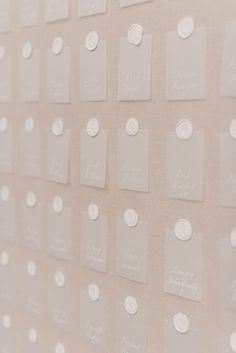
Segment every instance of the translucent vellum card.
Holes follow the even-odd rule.
[[[80,230],[80,246],[81,264],[86,267],[100,272],[107,272],[107,250],[108,232],[107,217],[103,215],[99,215],[99,218],[96,220],[92,220],[89,218],[87,213],[83,212],[81,215]]]
[[[13,172],[13,143],[12,132],[12,128],[13,127],[9,126],[6,131],[2,132],[1,130],[0,135],[0,173],[12,174]]]
[[[39,6],[40,0],[18,0],[18,22],[21,27],[27,27],[37,25],[39,22]]]
[[[54,278],[50,276],[49,280],[48,289],[48,310],[49,320],[52,325],[57,327],[66,331],[70,331],[72,328],[72,316],[73,312],[72,303],[72,297],[71,286],[68,279],[63,287],[58,287],[55,283]]]
[[[40,178],[42,173],[41,148],[42,150],[41,139],[41,129],[39,128],[34,128],[32,132],[28,133],[25,129],[22,129],[21,136],[21,144],[22,164],[21,162],[22,170],[22,175],[32,177],[36,178]]]
[[[11,9],[10,0],[1,0],[0,5],[0,33],[6,33],[10,31],[10,11]]]
[[[139,130],[135,136],[131,136],[124,130],[119,129],[117,134],[118,136],[117,166],[118,168],[118,185],[120,189],[132,190],[137,191],[148,192],[149,177],[148,173],[149,165],[148,155],[149,147],[149,130]]]
[[[45,21],[48,22],[52,22],[60,20],[67,19],[69,16],[69,9],[70,1],[68,0],[46,0],[45,7]]]
[[[220,139],[220,199],[221,205],[228,207],[236,207],[236,140],[231,137],[230,134],[221,134]]]
[[[120,303],[118,304],[116,322],[117,327],[116,334],[117,353],[121,353],[125,352],[132,353],[147,353],[147,324],[146,320],[145,315],[140,309],[136,314],[132,315],[128,313],[124,310],[123,305]]]
[[[41,205],[39,201],[37,201],[37,204],[33,207],[29,207],[26,202],[26,200],[22,201],[21,209],[22,213],[21,230],[21,234],[24,245],[28,247],[33,249],[38,250],[42,249],[43,234],[42,233],[42,210]]]
[[[139,222],[136,227],[130,227],[125,224],[123,220],[119,218],[117,228],[117,273],[122,277],[138,282],[143,283],[147,283],[148,253],[148,224],[143,222]]]
[[[107,348],[107,301],[105,297],[101,296],[96,301],[92,301],[89,297],[87,291],[83,290],[82,289],[80,297],[80,331],[81,339],[89,346],[97,352],[105,352]]]
[[[105,13],[106,11],[107,0],[78,0],[78,17],[83,17],[98,14]]]
[[[177,32],[167,32],[167,65],[166,69],[167,75],[167,100],[198,100],[205,99],[206,71],[206,61],[207,39],[207,33],[205,28],[196,28],[190,38],[184,39],[180,38]]]
[[[152,34],[143,35],[141,43],[137,46],[129,43],[127,38],[120,38],[119,72],[118,77],[118,100],[122,101],[137,100],[149,100],[151,97],[151,68],[152,46]]]
[[[220,266],[221,274],[221,279],[222,297],[224,305],[228,310],[236,311],[236,247],[231,246],[229,239],[222,239],[219,243]]]
[[[71,56],[71,51],[69,47],[65,47],[60,54],[56,55],[52,53],[51,49],[48,50],[47,57],[47,90],[48,102],[53,103],[70,103],[70,73],[71,67],[70,69],[71,63],[70,64]]]
[[[180,140],[175,133],[168,133],[167,136],[167,194],[169,198],[186,200],[203,201],[204,195],[204,133],[200,131],[195,131],[189,140]]]
[[[120,0],[120,6],[123,7],[127,6],[134,5],[142,3],[149,1],[151,0]]]
[[[82,130],[80,136],[81,140],[80,145],[80,180],[81,184],[101,188],[105,188],[106,182],[106,174],[107,154],[108,132],[102,129],[97,136],[92,137],[87,134],[86,130]]]
[[[194,233],[189,240],[180,240],[175,234],[173,230],[167,229],[165,237],[165,282],[164,284],[165,292],[171,294],[192,300],[200,302],[202,297],[202,236]]]
[[[202,351],[201,338],[201,334],[199,330],[195,329],[191,329],[187,332],[185,333],[181,333],[176,330],[172,322],[165,322],[165,336],[164,353],[176,353],[176,348],[179,352],[188,353],[186,352],[197,353],[201,353]]]
[[[71,213],[71,209],[65,206],[60,213],[55,212],[51,206],[48,206],[48,223],[47,230],[48,246],[48,250],[49,254],[60,259],[66,260],[70,260],[72,257],[72,251],[73,245],[72,247]]]
[[[8,200],[4,200],[0,199],[0,240],[5,241],[11,242],[15,241],[15,203],[13,198],[12,197]]]
[[[20,100],[23,102],[38,102],[40,99],[40,93],[39,70],[39,50],[34,50],[31,57],[27,59],[23,57],[21,53],[19,55],[19,82]]]
[[[31,276],[27,271],[27,269],[25,269],[24,276],[24,282],[23,280],[24,285],[23,290],[23,301],[26,309],[29,313],[37,318],[42,318],[43,312],[43,304],[44,284],[42,275],[41,271],[37,269],[37,274],[36,272],[35,276]]]
[[[225,24],[224,40],[223,59],[222,65],[221,82],[221,95],[223,96],[236,97],[236,49],[234,44],[236,40],[236,21],[232,21]]]
[[[0,78],[1,76],[0,85],[0,102],[3,103],[8,103],[10,102],[12,98],[11,87],[11,58],[10,54],[7,53],[4,58],[0,61]]]
[[[9,327],[11,328],[5,328],[2,324],[0,327],[0,333],[1,351],[3,353],[17,353],[18,349],[17,350],[16,335],[15,328]]]
[[[11,304],[14,303],[16,290],[16,272],[14,259],[10,254],[8,264],[1,264],[0,267],[0,296],[1,302],[6,302]]]
[[[69,166],[70,146],[70,129],[65,129],[62,134],[63,135],[58,136],[53,133],[51,129],[49,129],[47,134],[48,138],[47,155],[47,179],[56,182],[64,184],[68,183]]]
[[[107,40],[100,40],[96,49],[91,51],[87,49],[83,43],[80,47],[80,101],[105,101],[107,98]]]

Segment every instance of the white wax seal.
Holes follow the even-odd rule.
[[[141,25],[137,24],[133,24],[129,27],[128,34],[128,41],[129,43],[134,45],[137,46],[141,43],[143,35],[144,30],[143,29]]]
[[[52,203],[53,209],[56,213],[58,213],[62,212],[63,208],[63,199],[59,196],[55,196],[53,200],[53,205]]]
[[[7,131],[8,127],[8,121],[6,117],[2,117],[0,120],[0,132],[3,133]]]
[[[128,296],[125,298],[124,305],[126,312],[132,315],[136,314],[138,310],[138,304],[136,298],[132,296]]]
[[[131,118],[127,121],[126,126],[126,132],[131,136],[133,136],[137,134],[139,130],[139,125],[138,121],[134,118]]]
[[[32,133],[32,132],[34,128],[34,121],[32,117],[30,117],[26,119],[25,122],[25,126],[24,124],[25,130],[27,133]]]
[[[2,61],[5,57],[5,53],[6,55],[5,51],[5,47],[1,46],[0,47],[0,61]]]
[[[8,252],[4,251],[3,251],[0,256],[1,265],[5,266],[8,265],[9,261],[9,256]]]
[[[183,18],[178,22],[178,26],[177,31],[180,38],[185,39],[189,38],[192,34],[194,30],[194,21],[192,17],[191,16],[187,16]]]
[[[173,322],[174,326],[179,333],[187,333],[189,331],[190,323],[188,318],[184,313],[178,312],[180,313],[176,313],[173,319]]]
[[[183,119],[179,121],[176,126],[176,133],[179,139],[186,140],[190,139],[192,137],[193,131],[193,127],[191,121],[190,121],[186,119]]]
[[[28,207],[32,208],[36,206],[37,201],[37,197],[35,193],[31,191],[27,193],[26,198],[26,202],[28,206]]]
[[[38,338],[38,334],[36,329],[32,328],[31,327],[28,331],[28,338],[30,342],[34,344],[37,343]]]
[[[138,221],[138,216],[135,210],[133,209],[127,209],[124,214],[124,220],[125,224],[126,224],[130,227],[135,227],[137,225]]]
[[[31,42],[29,41],[27,41],[23,46],[22,51],[22,55],[25,59],[29,59],[32,55],[33,51],[33,47]]]
[[[233,139],[236,139],[236,119],[232,120],[232,121],[230,125],[230,133]]]
[[[56,286],[61,288],[65,286],[65,278],[64,274],[60,271],[57,271],[54,276],[54,278]]]
[[[231,232],[230,236],[230,240],[231,246],[236,248],[236,226]]]
[[[3,185],[1,189],[1,199],[4,201],[8,201],[10,197],[10,191],[8,186],[7,185]]]
[[[93,220],[93,221],[98,219],[99,215],[99,209],[97,205],[95,204],[90,204],[88,207],[88,215],[91,220]]]
[[[89,298],[93,301],[97,301],[100,297],[100,291],[99,287],[95,284],[90,284],[88,288],[88,292]]]
[[[65,347],[61,342],[57,342],[57,344],[55,346],[54,352],[57,353],[66,353],[66,351]]]
[[[11,326],[11,319],[9,315],[4,315],[2,318],[2,324],[5,328],[9,329]]]
[[[64,124],[62,119],[58,118],[56,118],[53,122],[52,127],[52,131],[55,136],[61,136],[63,132],[64,128]]]
[[[230,337],[229,342],[230,340],[230,346],[233,352],[236,353],[236,331],[234,332],[230,335]]]
[[[52,46],[52,51],[54,55],[58,55],[62,52],[64,45],[63,38],[61,37],[56,37],[53,39]]]
[[[95,50],[97,47],[99,39],[98,36],[97,32],[93,31],[88,33],[85,39],[85,45],[88,50],[91,51]]]
[[[30,276],[35,277],[37,272],[37,268],[35,262],[31,261],[27,264],[27,272]]]
[[[175,235],[181,240],[185,240],[185,241],[190,239],[192,235],[192,227],[190,222],[186,219],[180,219],[176,222],[175,227]]]
[[[89,136],[94,137],[99,133],[100,128],[99,121],[97,119],[93,118],[89,120],[87,124],[87,132]]]

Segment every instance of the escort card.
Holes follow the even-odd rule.
[[[12,127],[10,126],[9,125],[6,131],[0,131],[0,173],[12,174],[13,172],[13,146]]]
[[[78,17],[83,17],[98,14],[105,13],[106,11],[106,6],[107,0],[78,0]]]
[[[46,0],[45,7],[45,21],[48,22],[52,22],[60,20],[67,19],[69,16],[69,0]]]
[[[171,229],[166,230],[165,243],[165,292],[171,294],[192,300],[200,302],[202,297],[202,236],[198,234],[193,234],[189,240],[180,240]]]
[[[18,22],[21,27],[27,27],[37,25],[39,22],[39,1],[41,0],[18,0]]]
[[[6,33],[10,31],[10,13],[11,9],[10,0],[1,0],[0,5],[0,33]]]
[[[234,45],[236,38],[236,21],[232,21],[230,22],[226,22],[225,26],[224,37],[223,62],[222,60],[221,86],[221,96],[236,97],[236,50]]]
[[[40,93],[39,70],[39,50],[34,50],[31,57],[25,59],[20,52],[19,57],[19,77],[20,97],[21,102],[38,102],[40,99]]]
[[[122,101],[137,100],[149,100],[151,97],[151,68],[152,46],[152,34],[143,35],[141,43],[137,46],[132,44],[128,42],[127,38],[120,38],[119,72],[118,77],[118,100]]]
[[[23,129],[22,128],[21,138],[21,142],[22,164],[22,174],[25,176],[40,178],[42,173],[42,168],[41,153],[42,147],[41,142],[41,129],[36,127],[29,133]]]
[[[14,200],[15,199],[11,198],[8,200],[4,200],[0,199],[0,238],[2,241],[6,241],[11,242],[15,241],[15,205]]]
[[[1,76],[0,85],[0,102],[3,103],[8,103],[10,102],[12,98],[11,87],[11,58],[10,54],[6,53],[4,58],[1,60],[0,61],[0,78]],[[0,15],[1,17],[1,13]]]
[[[169,198],[176,199],[199,201],[203,201],[204,195],[204,133],[200,131],[195,131],[190,139],[186,140],[179,139],[175,133],[168,133],[167,136],[167,194]]]
[[[39,201],[37,201],[37,204],[33,207],[29,207],[25,201],[25,199],[22,203],[21,207],[22,213],[21,230],[21,234],[24,245],[35,250],[39,250],[42,249],[43,236],[42,223],[42,209],[41,205]]]
[[[193,33],[188,39],[181,39],[176,31],[167,33],[167,65],[166,69],[167,77],[167,100],[175,100],[179,101],[184,100],[198,100],[205,99],[206,79],[206,63],[207,41],[207,33],[206,28],[196,28]]]

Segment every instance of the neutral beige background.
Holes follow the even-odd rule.
[[[77,19],[77,0],[72,1],[70,12],[70,20],[49,24],[43,22],[43,0],[41,4],[40,25],[22,30],[16,24],[16,0],[12,4],[12,32],[0,36],[0,44],[6,46],[13,55],[13,76],[14,100],[12,104],[0,104],[0,115],[8,117],[15,128],[15,173],[11,176],[0,176],[0,184],[9,184],[15,198],[19,215],[20,203],[28,190],[33,190],[40,195],[45,206],[49,203],[55,194],[62,194],[66,203],[73,208],[73,230],[75,249],[73,261],[66,263],[48,256],[44,237],[44,251],[39,253],[23,247],[18,231],[18,244],[0,244],[0,250],[5,249],[12,253],[17,264],[18,292],[17,299],[14,305],[9,307],[1,302],[0,313],[10,313],[17,331],[18,352],[23,353],[20,347],[23,336],[30,325],[36,327],[43,336],[46,344],[44,352],[52,352],[51,346],[58,340],[63,341],[70,353],[93,353],[78,337],[79,291],[90,283],[95,281],[100,286],[102,293],[108,295],[109,335],[107,352],[111,353],[115,352],[115,303],[128,295],[135,295],[148,318],[148,353],[164,352],[163,332],[164,328],[164,320],[169,319],[178,311],[183,311],[189,316],[192,326],[200,328],[204,339],[202,352],[216,352],[218,348],[218,338],[236,330],[236,313],[224,311],[220,297],[219,262],[217,251],[218,238],[228,237],[236,221],[236,210],[219,207],[219,134],[228,130],[229,122],[235,117],[236,99],[221,98],[219,94],[224,21],[236,19],[236,4],[234,0],[155,0],[151,2],[127,8],[120,8],[118,0],[109,2],[106,14]],[[179,18],[186,15],[193,16],[197,26],[207,26],[208,33],[207,84],[206,100],[198,102],[165,102],[165,71],[166,31],[175,29]],[[44,129],[49,127],[54,117],[59,115],[64,119],[65,125],[72,130],[70,171],[69,184],[65,186],[43,180],[36,180],[20,177],[19,132],[27,116],[35,116],[38,125]],[[179,117],[190,117],[196,129],[204,129],[206,134],[205,167],[205,201],[201,203],[168,200],[166,196],[166,132],[174,129]],[[203,260],[203,299],[201,303],[196,303],[163,293],[164,229],[172,226],[178,217],[191,219],[194,229],[204,235]],[[34,258],[45,275],[45,284],[49,273],[59,268],[65,270],[74,288],[73,295],[74,317],[72,334],[66,334],[49,326],[47,318],[47,293],[45,285],[45,317],[40,321],[36,321],[27,314],[22,304],[22,284],[21,279],[26,263]],[[152,77],[152,98],[150,102],[120,102],[116,101],[119,45],[119,38],[126,35],[127,29],[133,23],[141,23],[145,32],[153,34]],[[148,194],[117,190],[116,182],[116,132],[118,127],[123,127],[128,117],[137,117],[142,127],[150,130],[150,191]],[[117,277],[115,268],[116,236],[116,220],[128,206],[137,210],[139,217],[150,223],[148,284],[142,285]],[[87,31],[96,30],[100,37],[108,40],[108,98],[107,102],[79,103],[79,45],[84,39]],[[79,139],[80,129],[85,127],[89,117],[98,117],[103,127],[109,129],[108,168],[107,189],[101,190],[81,186],[79,182]],[[103,213],[109,216],[109,271],[105,274],[97,273],[80,267],[79,250],[79,215],[91,201],[98,203]],[[50,47],[53,36],[63,36],[65,44],[72,47],[72,89],[71,104],[61,105],[46,103],[46,64],[46,49]],[[31,40],[34,46],[40,49],[41,69],[41,103],[29,104],[20,104],[17,98],[17,56],[26,40]],[[45,147],[46,132],[43,135]],[[45,169],[45,153],[43,164]]]

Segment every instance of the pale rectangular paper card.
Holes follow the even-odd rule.
[[[106,182],[106,174],[107,154],[108,130],[100,130],[98,136],[92,137],[87,134],[86,130],[82,130],[80,135],[81,139],[80,146],[80,180],[81,184],[101,188],[105,188]]]
[[[150,1],[151,0],[120,0],[120,6],[123,7],[133,5],[139,4]]]
[[[185,39],[180,38],[177,32],[167,32],[167,64],[166,68],[167,80],[167,100],[198,100],[205,99],[206,71],[207,34],[206,28],[196,28],[193,33],[189,38]]]
[[[80,47],[80,101],[105,101],[107,98],[107,40],[100,40],[96,49],[90,52],[83,43]]]
[[[71,51],[69,47],[65,47],[62,52],[58,55],[54,55],[50,48],[47,53],[47,92],[48,102],[53,103],[70,103],[70,81]]]
[[[56,213],[50,205],[48,208],[48,221],[47,230],[48,248],[49,254],[57,258],[65,260],[70,260],[72,257],[72,251],[73,247],[72,243],[71,224],[71,209],[67,207],[63,208],[62,212]]]
[[[187,333],[183,334],[178,332],[175,328],[172,322],[165,322],[165,334],[164,353],[174,353],[178,352],[187,353],[201,353],[202,351],[201,338],[201,334],[199,330],[195,329],[190,329]]]
[[[221,134],[220,139],[220,199],[221,205],[228,207],[236,207],[236,142],[230,135],[225,133],[226,134]]]
[[[0,33],[6,33],[10,31],[10,15],[11,5],[10,0],[1,0],[0,3]]]
[[[147,353],[147,324],[146,320],[145,315],[141,309],[135,315],[131,315],[127,313],[124,309],[123,305],[119,303],[117,306],[117,312],[116,323],[117,327],[116,334],[117,353],[121,353],[125,352],[132,353]]]
[[[19,82],[20,100],[23,102],[38,102],[40,99],[40,90],[39,67],[39,51],[35,49],[31,57],[27,59],[24,58],[20,52],[19,57]]]
[[[25,267],[24,279],[23,284],[24,282],[23,293],[23,299],[25,307],[30,314],[38,318],[42,318],[43,312],[44,285],[43,276],[42,278],[42,274],[38,269],[35,276],[30,276],[27,272]]]
[[[0,238],[2,241],[6,241],[11,242],[15,241],[15,203],[13,198],[8,199],[10,200],[4,201],[0,199]]]
[[[63,135],[58,136],[54,135],[51,129],[48,129],[47,136],[48,134],[47,158],[47,179],[56,182],[64,184],[68,183],[69,171],[69,167],[70,145],[70,129],[65,129],[62,134]]]
[[[46,0],[45,7],[45,21],[48,22],[52,22],[60,20],[67,19],[69,16],[69,4],[70,6],[69,0]]]
[[[0,265],[0,298],[1,302],[11,303],[10,304],[14,303],[16,290],[16,271],[14,259],[10,253],[10,259],[7,265]]]
[[[220,266],[221,272],[221,279],[222,297],[224,305],[228,310],[236,311],[236,248],[232,247],[230,243],[230,239],[221,239],[219,243]]]
[[[202,297],[202,236],[194,233],[190,239],[186,241],[178,239],[173,230],[167,229],[165,237],[165,292],[167,293],[200,302]]]
[[[22,174],[25,176],[40,178],[42,173],[41,148],[41,129],[39,128],[34,128],[32,132],[31,133],[27,133],[24,128],[23,130],[22,128],[21,139],[21,145],[22,165],[21,163],[22,169]]]
[[[122,101],[137,100],[149,100],[151,97],[151,69],[152,47],[152,34],[143,35],[141,43],[137,46],[133,45],[128,42],[127,38],[120,38],[119,72],[118,77],[118,100]]]
[[[11,58],[10,54],[6,54],[5,58],[1,61],[0,62],[0,78],[1,76],[0,85],[0,102],[3,103],[8,103],[10,102],[12,98],[11,87]]]
[[[13,173],[13,144],[12,131],[12,127],[10,126],[9,125],[7,131],[3,132],[0,132],[0,173],[4,173],[9,174]]]
[[[117,133],[118,137],[117,165],[118,171],[118,185],[120,189],[139,191],[144,192],[148,192],[149,177],[148,173],[149,165],[148,155],[149,149],[149,130],[139,130],[138,134],[134,136],[131,136],[124,130],[119,129]]]
[[[1,325],[0,330],[1,353],[17,353],[18,349],[17,350],[16,336],[15,329],[10,329],[10,330]]]
[[[22,201],[21,210],[22,214],[21,219],[22,219],[21,224],[21,234],[24,245],[35,250],[39,250],[42,249],[42,211],[41,206],[39,201],[37,201],[37,204],[33,207],[29,207],[25,201]]]
[[[119,219],[117,227],[117,272],[119,276],[138,282],[143,283],[147,283],[148,261],[148,224],[140,221],[136,227],[129,227],[124,223],[123,219]]]
[[[40,0],[18,0],[18,22],[21,27],[27,27],[37,25],[39,22],[39,6]]]
[[[221,95],[223,96],[236,97],[236,50],[235,46],[236,36],[236,21],[232,21],[225,24],[224,42],[223,57],[222,67],[221,82]]]
[[[86,267],[100,272],[107,272],[107,253],[108,231],[108,222],[107,217],[103,215],[99,215],[98,219],[94,221],[89,218],[87,213],[83,212],[81,215],[80,230],[80,248],[81,264]]]
[[[66,282],[64,287],[57,287],[54,280],[53,276],[49,276],[48,293],[48,311],[49,321],[52,325],[57,327],[66,331],[71,331],[72,327],[72,316],[73,312],[72,303],[72,293],[70,284],[68,280]]]
[[[87,291],[83,290],[82,289],[80,297],[80,331],[81,339],[95,352],[105,352],[107,348],[107,316],[107,302],[105,297],[101,297],[96,301],[92,301],[88,296]]]
[[[195,131],[189,140],[182,140],[177,137],[176,133],[167,133],[167,140],[167,194],[169,198],[186,200],[203,201],[204,195],[204,132],[199,131]]]
[[[107,12],[106,11],[107,0],[78,0],[78,17],[82,17],[99,14]]]

